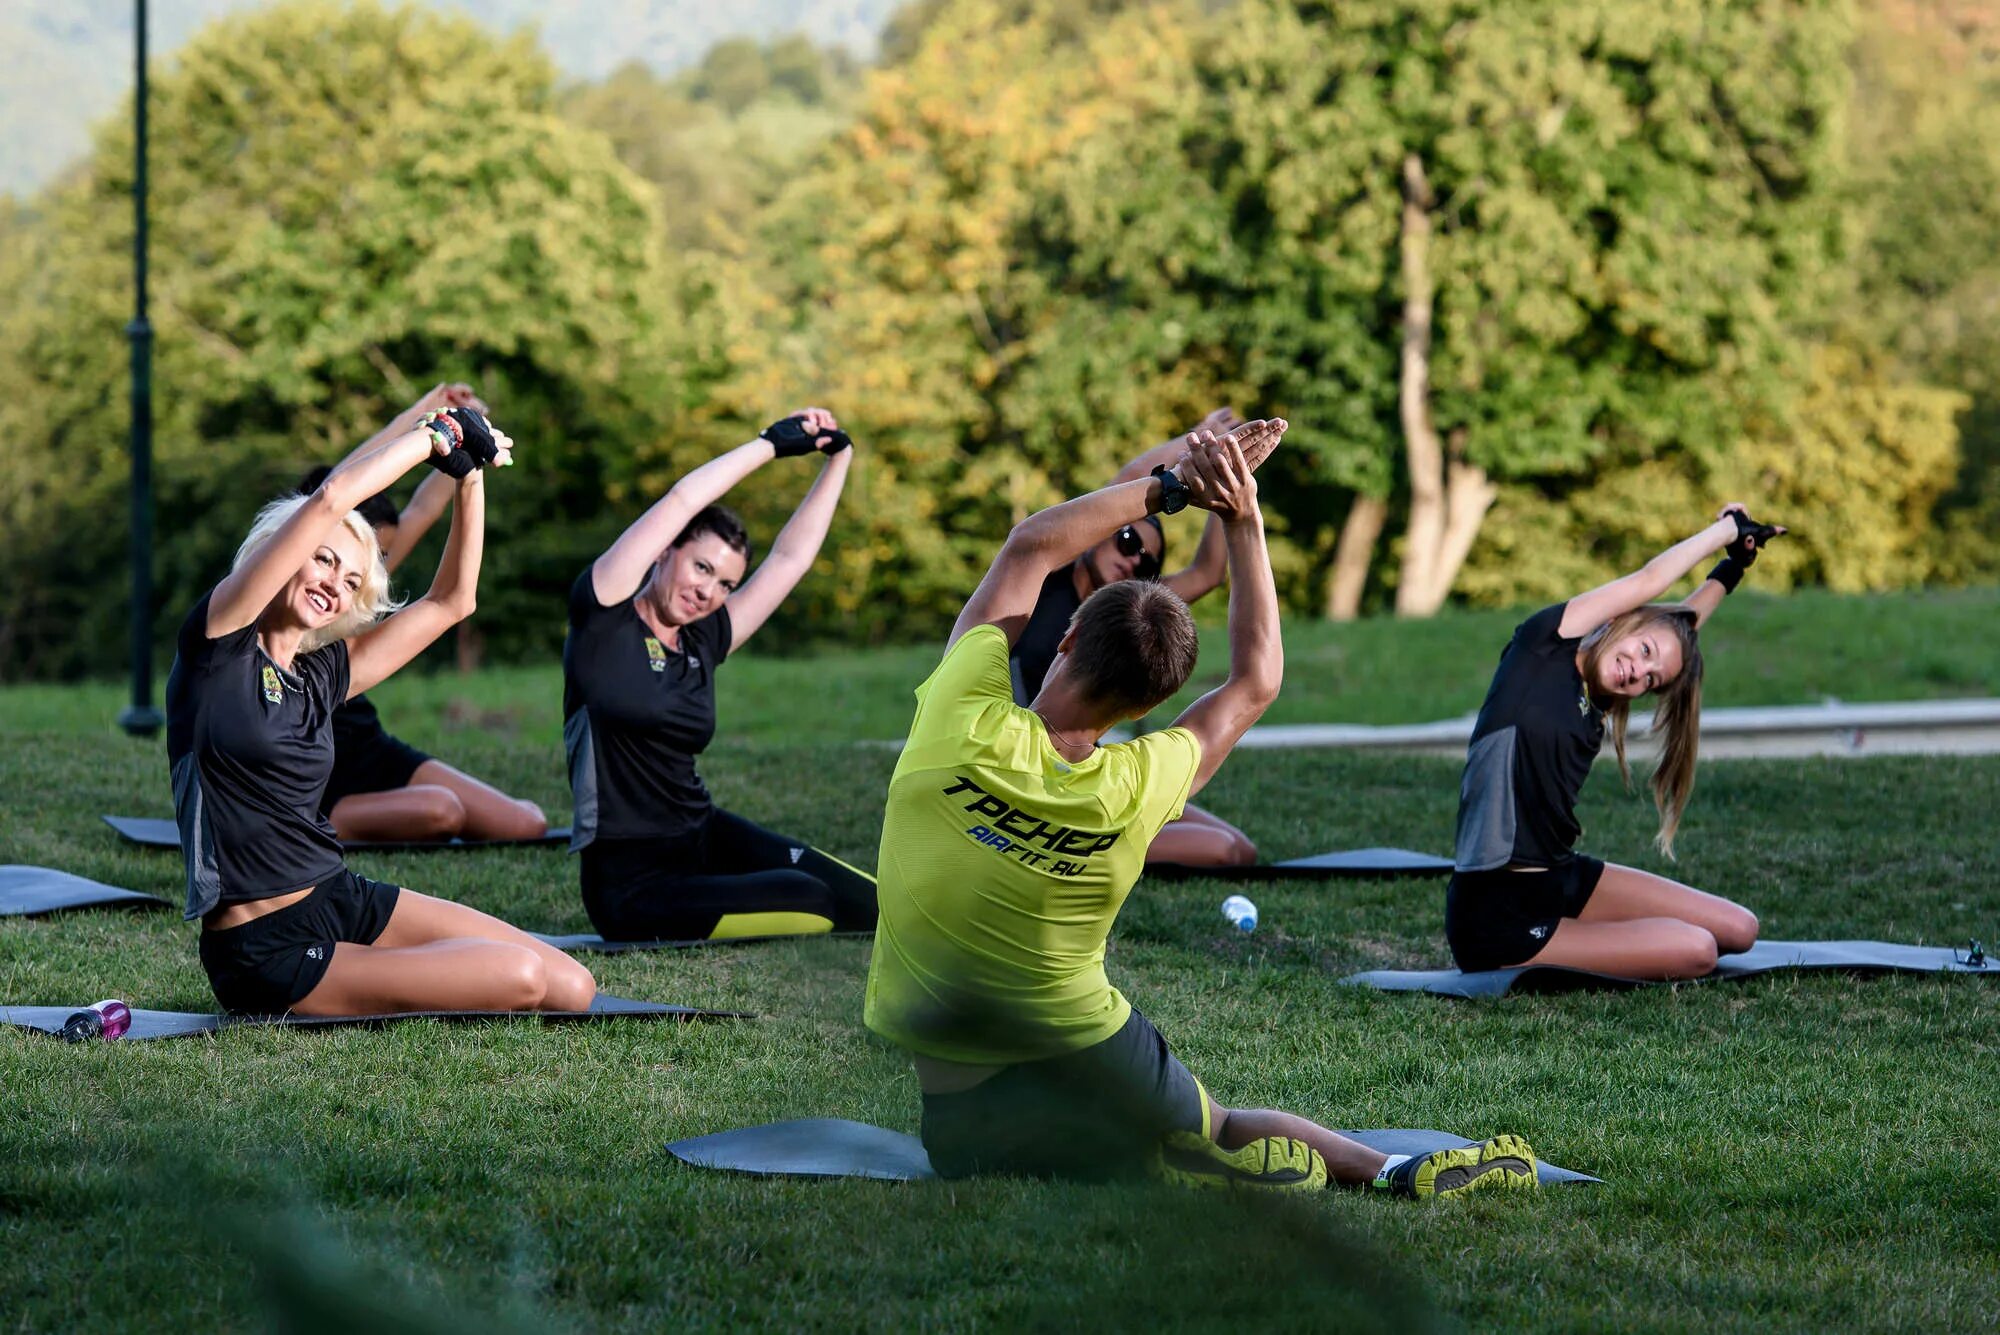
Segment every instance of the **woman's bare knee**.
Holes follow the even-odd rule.
[[[497,837],[522,840],[541,839],[550,827],[546,815],[537,804],[524,800],[514,800],[511,805],[513,809],[505,823],[505,829]]]
[[[495,959],[486,974],[486,981],[491,990],[491,1008],[498,1010],[531,1010],[543,1007],[549,984],[549,972],[541,956],[532,948],[500,945],[493,952]]]
[[[1749,950],[1757,941],[1760,930],[1759,920],[1753,912],[1733,903],[1713,934],[1719,953],[1736,954]]]
[[[1253,841],[1239,831],[1232,831],[1226,865],[1251,866],[1258,862],[1259,852]]]
[[[1690,924],[1679,924],[1681,930],[1676,932],[1664,952],[1663,966],[1667,977],[1685,979],[1702,977],[1714,971],[1718,957],[1717,939],[1706,929]]]
[[[545,962],[545,987],[540,1006],[547,1010],[580,1012],[588,1010],[598,989],[594,977],[586,967],[574,960],[565,958],[558,962]]]
[[[466,816],[465,807],[457,795],[447,788],[436,785],[418,785],[406,790],[404,796],[410,807],[412,820],[416,827],[415,837],[449,838],[457,836],[464,827]]]

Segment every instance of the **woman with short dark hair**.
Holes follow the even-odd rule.
[[[809,407],[687,474],[630,526],[574,583],[564,653],[564,732],[574,804],[572,850],[581,853],[582,896],[592,923],[608,939],[719,939],[873,929],[875,879],[799,840],[771,832],[713,803],[694,763],[715,732],[714,678],[726,658],[754,635],[811,566],[827,532],[851,462],[850,440],[829,412]],[[753,550],[741,521],[718,501],[729,489],[770,460],[818,453],[822,470],[764,560],[746,580]]]

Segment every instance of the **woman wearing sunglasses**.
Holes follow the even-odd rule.
[[[1211,516],[1189,565],[1163,577],[1165,531],[1159,515],[1123,526],[1070,563],[1053,571],[1044,583],[1032,615],[1009,655],[1016,703],[1027,705],[1039,691],[1075,614],[1086,598],[1099,589],[1125,579],[1158,581],[1190,605],[1221,585],[1228,558],[1220,524]],[[1149,848],[1148,861],[1197,866],[1244,865],[1257,862],[1256,845],[1237,828],[1190,803],[1180,820],[1166,824]],[[1133,458],[1110,481],[1115,484],[1138,479],[1176,462],[1189,446],[1179,436]],[[1221,436],[1243,423],[1231,407],[1213,410],[1195,429]]]

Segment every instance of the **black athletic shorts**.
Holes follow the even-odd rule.
[[[1474,972],[1516,966],[1543,950],[1561,919],[1579,917],[1606,868],[1602,860],[1580,855],[1545,871],[1513,871],[1505,868],[1479,872],[1455,872],[1448,884],[1446,906],[1446,936],[1459,969]]]
[[[431,757],[378,727],[368,731],[338,738],[332,771],[320,805],[321,813],[329,813],[337,802],[350,795],[389,791],[407,786],[416,770]]]
[[[1174,1054],[1152,1024],[1135,1009],[1119,1032],[1094,1046],[1063,1056],[1012,1066],[960,1093],[923,1095],[921,1138],[940,1177],[955,1178],[984,1173],[1101,1181],[1145,1176],[1167,1131],[1207,1132],[1207,1100],[1203,1088]]]
[[[229,929],[202,931],[198,951],[217,1000],[228,1013],[257,1015],[285,1013],[311,992],[325,975],[337,943],[372,944],[386,928],[399,898],[400,887],[364,878],[344,868],[321,882],[298,902]]]

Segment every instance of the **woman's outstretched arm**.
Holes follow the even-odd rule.
[[[1697,628],[1705,624],[1729,593],[1733,592],[1769,540],[1788,531],[1784,526],[1763,525],[1751,520],[1741,505],[1725,506],[1725,513],[1737,520],[1738,536],[1727,548],[1727,557],[1714,568],[1696,591],[1685,602],[1695,613]]]
[[[827,457],[820,473],[776,539],[769,553],[753,574],[728,600],[732,633],[731,653],[742,646],[763,624],[810,569],[825,538],[851,464],[852,450],[843,448]]]
[[[1221,522],[1211,515],[1204,527],[1193,558],[1184,568],[1162,577],[1160,581],[1190,605],[1220,586],[1228,567],[1228,551]],[[1191,437],[1204,431],[1220,438],[1242,424],[1233,407],[1225,405],[1210,412],[1189,435],[1178,437],[1155,446],[1133,458],[1113,477],[1114,484],[1148,477],[1156,465],[1174,466],[1189,450]]]
[[[452,523],[433,583],[425,595],[349,641],[349,698],[367,691],[401,668],[452,626],[470,616],[475,609],[477,582],[483,554],[484,516],[484,472],[476,470],[457,480]]]
[[[592,589],[600,605],[608,606],[628,600],[637,592],[655,562],[696,513],[717,501],[747,475],[782,453],[810,453],[839,429],[831,413],[810,407],[766,429],[765,433],[699,466],[676,482],[668,492],[628,527],[592,565]],[[795,422],[800,426],[787,431],[786,424]],[[796,448],[803,437],[804,448]]]
[[[1715,522],[1651,559],[1639,570],[1572,598],[1567,604],[1558,631],[1565,637],[1580,637],[1608,621],[1663,596],[1702,561],[1738,541],[1740,527],[1736,516],[1743,513],[1743,506],[1733,503],[1722,508]]]
[[[393,574],[447,509],[454,491],[453,478],[435,473],[422,481],[411,499],[399,512],[395,535],[383,552],[385,568]],[[441,382],[395,416],[378,434],[352,452],[362,454],[383,440],[413,430],[424,415],[456,407],[466,407],[488,418],[491,412],[468,385],[461,382]]]
[[[962,610],[949,637],[948,647],[977,625],[994,624],[1002,630],[1010,646],[1017,641],[1035,607],[1044,580],[1050,573],[1125,524],[1134,523],[1161,509],[1163,494],[1161,480],[1149,475],[1139,479],[1114,484],[1031,515],[1013,528],[1000,552]],[[1227,436],[1253,470],[1272,452],[1287,426],[1283,419],[1245,423]],[[1216,438],[1204,432],[1193,434],[1195,446],[1213,447]],[[1189,469],[1176,466],[1176,476],[1183,485],[1193,486]]]
[[[434,453],[449,454],[449,446],[437,443],[432,432],[420,428],[384,439],[345,458],[278,530],[244,564],[220,581],[210,595],[205,633],[211,640],[250,625],[354,506],[383,489]]]

